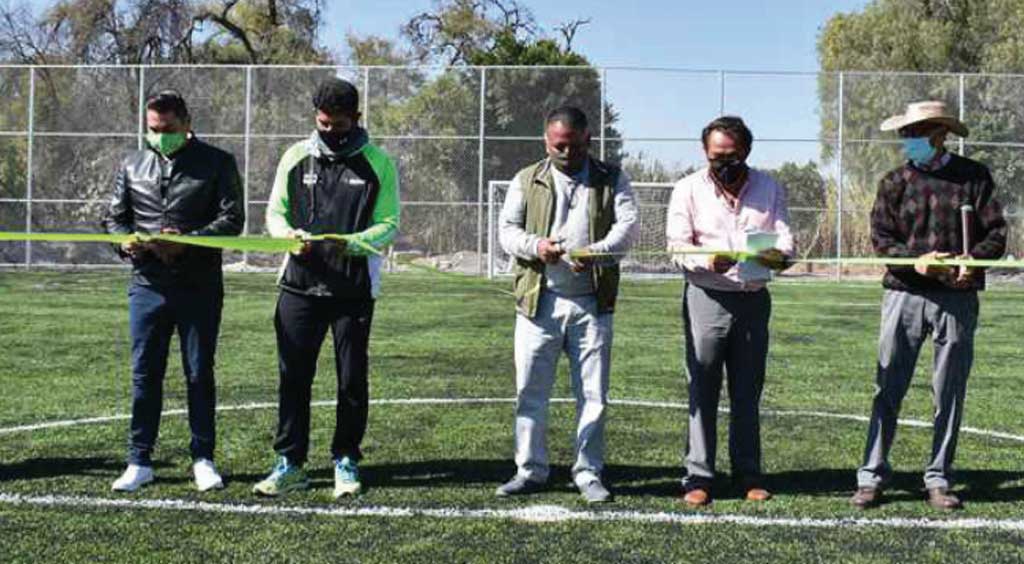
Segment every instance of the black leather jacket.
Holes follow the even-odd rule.
[[[229,153],[198,140],[193,136],[184,147],[167,160],[153,149],[132,152],[124,159],[117,174],[113,196],[103,224],[109,233],[158,233],[165,228],[175,228],[185,235],[207,236],[218,235],[236,235],[242,232],[245,215],[240,177],[234,157]],[[187,245],[183,254],[170,265],[162,263],[151,253],[144,253],[133,261],[133,281],[149,285],[162,285],[206,282],[212,276],[219,279],[221,274],[221,251]]]

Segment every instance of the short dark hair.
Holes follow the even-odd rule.
[[[545,126],[548,126],[555,122],[560,122],[566,125],[571,129],[575,131],[584,131],[588,129],[588,120],[586,114],[578,107],[568,105],[564,105],[551,110],[547,115],[545,121]]]
[[[354,114],[358,112],[359,104],[359,95],[355,86],[350,82],[331,76],[320,83],[312,99],[314,108],[330,114],[342,113],[347,114]]]
[[[145,109],[160,113],[172,113],[178,118],[183,121],[187,121],[190,116],[184,99],[178,91],[170,89],[166,89],[150,95],[145,102]]]
[[[707,149],[709,136],[715,131],[720,131],[742,146],[747,152],[751,149],[754,138],[752,133],[740,117],[732,116],[722,116],[709,123],[702,131],[702,143],[704,148]]]

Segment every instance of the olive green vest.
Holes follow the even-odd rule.
[[[555,184],[549,161],[546,159],[524,169],[518,174],[521,184],[525,209],[525,231],[544,238],[548,237],[555,213]],[[589,165],[588,196],[589,234],[591,242],[599,241],[607,235],[615,221],[614,208],[614,191],[619,179],[620,169],[590,157]],[[545,284],[545,264],[538,259],[530,260],[516,258],[514,288],[518,311],[531,319],[535,315],[540,294]],[[620,274],[617,263],[597,261],[591,269],[599,313],[609,313],[614,311]]]

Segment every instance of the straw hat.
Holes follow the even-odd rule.
[[[961,137],[968,137],[968,128],[958,119],[949,114],[945,103],[940,101],[924,101],[908,104],[905,114],[893,116],[883,121],[880,127],[882,131],[898,130],[906,126],[926,121],[944,125],[951,131]]]

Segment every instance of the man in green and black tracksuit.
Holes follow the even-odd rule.
[[[335,497],[357,494],[361,489],[357,465],[361,457],[360,446],[366,427],[368,408],[368,344],[375,299],[379,293],[381,257],[374,252],[388,246],[397,232],[399,216],[398,175],[392,159],[382,150],[368,142],[368,133],[359,126],[358,93],[352,84],[333,77],[321,83],[313,99],[318,129],[307,139],[290,147],[280,161],[266,214],[267,231],[274,237],[300,237],[322,234],[348,234],[348,241],[307,241],[301,250],[286,256],[279,279],[280,292],[275,317],[279,362],[279,419],[274,447],[280,458],[271,474],[254,488],[254,493],[271,496],[308,487],[310,481],[302,469],[308,455],[311,391],[319,350],[329,327],[333,333],[337,375],[337,415],[332,451],[335,467]]]

